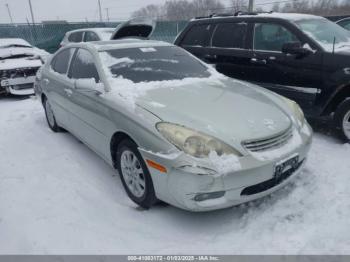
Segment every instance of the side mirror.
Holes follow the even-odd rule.
[[[75,80],[75,89],[82,92],[92,92],[97,94],[98,95],[104,93],[104,89],[103,84],[99,83],[96,83],[95,79],[94,78],[90,78],[88,79],[79,79]]]
[[[282,53],[287,54],[295,55],[300,56],[304,56],[308,55],[312,53],[312,50],[311,50],[307,48],[302,47],[301,43],[299,42],[288,42],[290,43],[285,43],[282,47]]]

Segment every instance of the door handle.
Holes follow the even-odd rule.
[[[209,61],[212,60],[216,59],[218,57],[215,55],[206,54],[205,56],[204,54],[204,59]]]
[[[264,59],[251,58],[250,62],[253,64],[262,65],[266,65],[267,63],[268,62]]]
[[[65,90],[64,88],[65,93],[69,96],[71,96],[73,93],[74,92],[70,89],[66,88]]]

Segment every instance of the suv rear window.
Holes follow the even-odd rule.
[[[223,24],[218,24],[214,33],[212,42],[212,46],[216,47],[229,48],[244,48],[246,34],[247,24],[245,23],[221,23]]]
[[[196,25],[192,26],[183,39],[181,45],[186,46],[209,46],[211,35],[212,30],[211,29],[212,26],[208,24],[205,24],[201,25]]]
[[[76,33],[71,33],[68,38],[69,42],[82,42],[83,33],[85,32],[74,32]]]

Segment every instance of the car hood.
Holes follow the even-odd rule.
[[[162,121],[174,123],[194,129],[219,138],[228,143],[236,140],[243,141],[243,140],[260,138],[270,136],[285,130],[291,125],[292,121],[283,108],[281,100],[260,88],[244,82],[228,79],[212,82],[205,79],[202,79],[186,85],[174,87],[150,89],[137,99],[137,104],[147,110],[159,117]]]
[[[38,57],[42,58],[45,61],[48,57],[49,55],[50,54],[45,51],[38,48],[32,47],[4,47],[0,48],[0,59],[2,60],[6,59],[10,59],[13,57],[19,56]]]

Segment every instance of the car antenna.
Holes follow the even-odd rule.
[[[336,38],[334,35],[333,46],[333,55],[335,52],[335,48]]]

